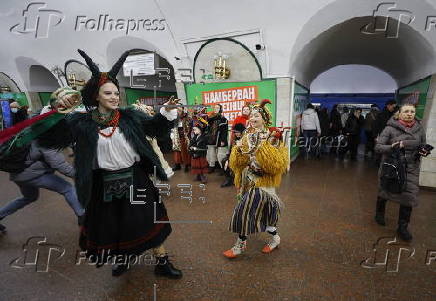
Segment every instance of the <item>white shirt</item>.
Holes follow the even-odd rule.
[[[111,137],[105,137],[99,134],[99,137],[97,147],[97,159],[99,168],[107,170],[117,170],[131,167],[136,162],[140,161],[140,156],[135,151],[118,128],[115,131]],[[161,114],[171,121],[177,118],[177,110],[175,109],[167,112],[163,106],[160,110]],[[112,127],[109,127],[100,131],[107,135],[112,132]]]
[[[99,134],[97,149],[97,153],[98,163],[99,168],[107,170],[117,170],[127,168],[132,166],[135,162],[140,161],[140,156],[136,153],[132,147],[118,128],[117,127],[114,133],[111,137],[105,137]],[[108,134],[112,132],[112,127],[109,127],[100,131],[104,133],[104,134]]]

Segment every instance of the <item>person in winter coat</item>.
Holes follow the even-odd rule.
[[[348,107],[343,107],[343,110],[341,114],[341,120],[342,128],[345,128],[346,123],[350,115],[350,113]]]
[[[401,107],[399,112],[392,118],[388,121],[387,125],[378,138],[375,150],[383,155],[382,162],[386,159],[392,151],[394,147],[399,147],[405,150],[405,158],[407,162],[407,188],[401,193],[392,193],[379,186],[378,198],[376,205],[376,212],[375,219],[378,224],[385,226],[385,207],[388,200],[396,202],[400,204],[399,212],[398,227],[397,232],[400,238],[406,241],[410,241],[412,236],[408,229],[412,208],[418,206],[420,159],[421,156],[426,156],[430,153],[421,149],[420,146],[426,143],[426,137],[425,132],[420,122],[415,119],[415,107],[409,103]],[[381,175],[381,167],[378,174]]]
[[[20,106],[18,102],[17,102],[13,99],[9,99],[9,103],[12,116],[12,124],[14,125],[27,119],[28,117],[27,107],[23,106],[25,107]]]
[[[312,154],[316,153],[316,148],[318,143],[317,139],[321,134],[321,129],[319,119],[313,105],[309,103],[306,110],[302,113],[301,127],[305,141],[305,146],[306,154]]]
[[[350,151],[350,157],[352,161],[357,160],[357,152],[360,141],[360,137],[361,129],[363,125],[364,121],[363,117],[361,115],[362,109],[356,108],[350,115],[346,123],[343,131],[347,138],[347,146],[342,150],[341,155],[342,160],[347,152]]]
[[[191,173],[196,175],[196,178],[193,180],[200,181],[204,184],[207,183],[208,163],[206,159],[207,151],[207,136],[203,133],[206,125],[200,121],[195,121],[192,128],[193,134],[189,145],[189,149],[191,156]]]
[[[395,100],[390,100],[386,102],[384,110],[380,113],[378,114],[376,119],[373,124],[372,128],[373,136],[376,138],[383,130],[386,127],[387,123],[394,114],[396,110],[397,104]]]
[[[374,153],[375,140],[374,139],[373,130],[372,132],[373,125],[379,113],[379,110],[376,104],[371,106],[371,111],[367,114],[365,118],[364,129],[366,137],[365,153],[365,157],[369,152]]]
[[[322,152],[326,153],[327,151],[325,140],[328,137],[329,133],[330,124],[329,123],[329,118],[327,110],[327,108],[323,107],[325,108],[322,108],[317,112],[321,130],[320,148],[320,152]]]
[[[228,151],[228,121],[222,114],[222,107],[219,103],[214,106],[214,111],[211,116],[208,120],[208,125],[207,129],[208,142],[207,159],[209,166],[209,171],[210,173],[214,172],[217,161],[220,165],[222,161],[226,156]]]
[[[39,196],[39,189],[44,188],[62,194],[69,205],[74,211],[79,220],[79,224],[81,224],[81,219],[84,214],[84,210],[79,202],[74,186],[66,180],[55,174],[55,170],[68,177],[73,178],[75,174],[75,170],[69,163],[65,161],[64,155],[56,149],[41,147],[37,139],[31,143],[29,154],[27,156],[26,167],[22,172],[14,173],[10,173],[10,180],[14,182],[19,188],[23,196],[16,199],[0,209],[0,220],[22,208],[37,200]],[[0,224],[0,231],[4,232],[6,227]]]
[[[336,154],[338,149],[339,143],[339,136],[342,132],[342,128],[341,115],[338,110],[338,106],[339,105],[335,104],[332,109],[332,110],[330,114],[330,131],[329,135],[333,138],[333,143],[331,148],[330,149],[330,154]]]

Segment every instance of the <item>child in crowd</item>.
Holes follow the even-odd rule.
[[[189,147],[189,151],[191,155],[191,172],[196,175],[195,181],[200,181],[204,184],[207,182],[208,164],[206,157],[207,151],[207,137],[204,132],[206,124],[200,121],[195,121],[193,125],[193,136],[191,139]]]

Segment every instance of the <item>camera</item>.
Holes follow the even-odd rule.
[[[256,44],[255,47],[256,50],[264,50],[265,49],[265,45],[260,44]]]

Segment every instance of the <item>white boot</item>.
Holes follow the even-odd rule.
[[[234,258],[243,253],[246,249],[246,240],[243,241],[243,240],[238,237],[238,238],[235,244],[232,248],[228,250],[223,253],[227,258]]]
[[[264,253],[268,253],[272,252],[275,248],[277,248],[280,243],[280,237],[278,234],[274,234],[276,235],[273,235],[271,240],[263,247],[262,252]]]

